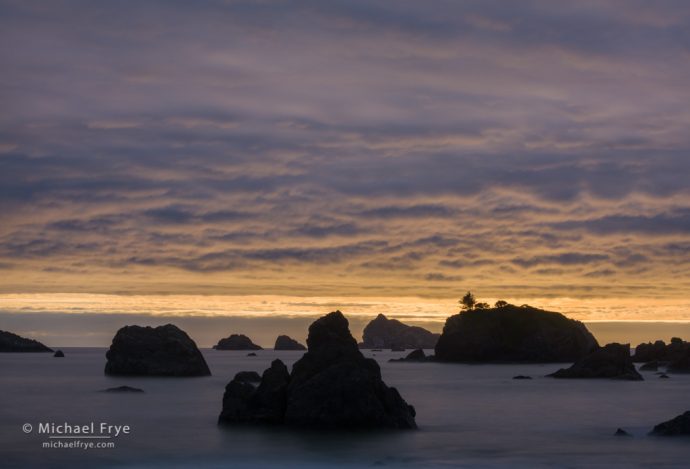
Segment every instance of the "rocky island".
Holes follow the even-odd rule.
[[[594,337],[581,322],[568,318],[559,313],[546,311],[528,306],[517,306],[506,304],[495,308],[471,309],[452,316],[447,319],[441,335],[435,348],[435,357],[436,361],[477,363],[520,362],[544,363],[551,362],[573,362],[585,356],[599,346]]]
[[[438,341],[439,334],[431,332],[421,327],[407,325],[395,319],[388,319],[384,314],[380,314],[366,326],[363,331],[363,340],[359,347],[365,349],[377,349],[388,348],[397,350],[414,349],[433,349]]]
[[[0,330],[0,353],[22,353],[45,352],[53,352],[53,350],[41,343],[35,340],[25,338],[10,332]]]
[[[250,338],[243,334],[233,334],[228,337],[219,340],[219,342],[212,348],[218,350],[262,350],[262,347],[256,344],[254,344]]]
[[[118,330],[106,355],[107,361],[104,374],[111,375],[136,376],[206,376],[211,374],[203,356],[192,339],[184,331],[171,324],[157,327],[126,326]]]
[[[348,322],[341,312],[337,311],[320,318],[310,326],[307,341],[308,351],[294,365],[291,374],[281,360],[274,360],[271,365],[263,374],[259,385],[255,386],[241,376],[237,376],[226,386],[222,410],[218,420],[220,424],[276,424],[304,428],[339,429],[374,429],[378,428],[405,429],[416,428],[414,408],[406,403],[395,388],[389,387],[382,381],[380,369],[376,361],[363,356],[349,330]]]
[[[274,347],[274,350],[284,350],[301,351],[306,350],[306,347],[297,341],[293,339],[286,335],[279,335],[276,340]]]
[[[564,369],[560,369],[554,373],[547,376],[557,378],[605,378],[623,380],[641,381],[643,378],[636,369],[632,361],[629,344],[624,344],[612,343],[596,349],[584,357],[576,361],[570,368]]]

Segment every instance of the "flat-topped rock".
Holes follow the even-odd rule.
[[[363,331],[363,340],[359,348],[369,349],[380,348],[403,349],[434,349],[440,335],[417,326],[410,326],[394,319],[388,319],[384,314],[379,314],[376,318],[367,324]]]
[[[0,353],[23,353],[46,352],[53,352],[53,350],[36,340],[25,338],[10,332],[0,330]]]
[[[270,368],[265,371],[258,387],[234,378],[228,385],[223,400],[223,409],[219,417],[219,423],[226,424],[278,424],[304,428],[335,429],[374,429],[379,428],[402,429],[416,428],[414,408],[405,402],[395,388],[388,387],[382,380],[379,366],[376,361],[363,356],[349,330],[348,320],[337,310],[317,320],[310,326],[307,341],[308,351],[294,365],[291,374],[280,360],[274,360]]]
[[[205,376],[211,374],[203,356],[192,339],[184,331],[171,324],[157,327],[126,326],[118,330],[106,355],[107,361],[104,372],[108,375],[153,376]]]
[[[219,340],[219,341],[213,348],[217,350],[262,350],[262,347],[253,343],[251,339],[245,335],[241,334],[233,334],[228,337]]]
[[[586,356],[577,361],[569,368],[565,369],[561,369],[547,376],[557,378],[603,378],[640,381],[644,379],[636,370],[631,357],[629,344],[624,344],[612,343],[593,351]]]
[[[447,319],[442,333],[435,348],[436,361],[479,363],[495,363],[528,362],[537,363],[560,362],[570,362],[580,359],[598,347],[598,343],[582,322],[570,319],[559,313],[545,311],[527,306],[521,307],[508,305],[503,307],[464,311]]]
[[[276,340],[274,350],[284,350],[301,351],[306,350],[306,347],[302,344],[286,335],[279,335]]]

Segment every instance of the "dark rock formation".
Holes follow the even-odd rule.
[[[642,365],[639,369],[642,371],[658,371],[660,364],[658,361],[651,361]]]
[[[614,436],[632,436],[631,434],[624,430],[620,428],[618,428],[614,434]]]
[[[306,347],[300,343],[286,335],[279,335],[276,340],[274,350],[297,350],[301,351],[306,350]]]
[[[213,348],[217,350],[261,350],[263,348],[253,343],[250,338],[242,334],[233,334],[226,338],[221,339]]]
[[[0,330],[0,353],[17,353],[40,352],[52,352],[54,351],[43,344],[35,340],[22,337],[12,333]]]
[[[242,371],[235,374],[234,380],[242,382],[255,383],[259,383],[261,380],[261,375],[254,371]]]
[[[126,386],[122,386],[105,389],[103,392],[114,393],[141,393],[145,392],[141,389],[128,386],[124,385]]]
[[[375,348],[381,348],[402,349],[433,349],[440,335],[432,332],[420,327],[407,325],[395,319],[389,319],[382,314],[380,314],[366,326],[363,331],[363,341],[360,345],[360,348],[370,349]]]
[[[649,362],[653,361],[662,362],[678,362],[684,359],[690,359],[690,342],[686,342],[679,338],[672,338],[670,343],[666,344],[664,341],[658,340],[653,343],[649,343],[641,344],[636,347],[633,359],[636,362]]]
[[[408,354],[406,357],[397,359],[390,359],[389,362],[424,362],[429,360],[429,357],[427,357],[423,349],[416,349]]]
[[[201,353],[192,339],[183,331],[171,324],[155,327],[125,326],[117,332],[106,355],[107,361],[104,372],[109,375],[175,376],[205,376],[211,374],[209,369]]]
[[[690,373],[690,350],[683,355],[677,357],[671,360],[668,365],[667,371],[671,373]]]
[[[510,305],[498,308],[464,311],[447,319],[441,336],[435,348],[436,360],[455,362],[531,362],[538,363],[575,361],[598,347],[597,341],[582,323],[568,318],[559,313],[545,311],[527,306],[521,307]]]
[[[59,358],[64,358],[65,356],[63,351],[59,350],[57,350],[53,356]]]
[[[636,370],[630,355],[630,346],[627,344],[621,344],[613,343],[597,349],[574,363],[570,368],[560,370],[548,376],[556,378],[606,378],[626,380],[643,380],[643,377]]]
[[[278,423],[297,427],[335,429],[397,428],[416,428],[414,408],[406,403],[394,388],[390,388],[382,381],[379,367],[375,360],[365,358],[358,349],[356,342],[350,333],[347,319],[337,310],[317,320],[310,327],[307,341],[308,351],[295,363],[291,375],[280,360],[275,360],[264,374],[258,388],[234,378],[226,388],[219,423]]]
[[[519,375],[515,376],[511,379],[518,380],[532,380],[532,378],[531,376],[523,375]]]
[[[650,433],[651,435],[664,436],[671,436],[690,435],[690,411],[686,411],[686,412],[668,421],[656,425]]]

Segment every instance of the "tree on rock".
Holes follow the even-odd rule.
[[[470,292],[468,291],[462,298],[460,301],[463,310],[473,310],[476,304],[476,299],[474,295]]]
[[[507,306],[508,306],[508,302],[507,302],[503,300],[497,300],[495,304],[495,308],[503,308]]]

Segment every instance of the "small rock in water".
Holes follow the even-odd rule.
[[[66,356],[64,354],[61,350],[57,350],[53,356],[58,358],[62,358]]]
[[[659,375],[659,378],[662,379],[670,379],[670,378],[667,374],[663,373]]]
[[[253,357],[257,356],[257,354],[253,352],[249,353],[246,355],[249,357]]]
[[[518,380],[531,380],[532,378],[531,376],[523,375],[519,375],[515,376],[511,379]]]
[[[620,428],[618,428],[614,434],[616,436],[632,436],[631,434],[624,430]]]
[[[116,393],[143,393],[144,391],[145,390],[124,385],[122,386],[105,389],[103,392]]]

